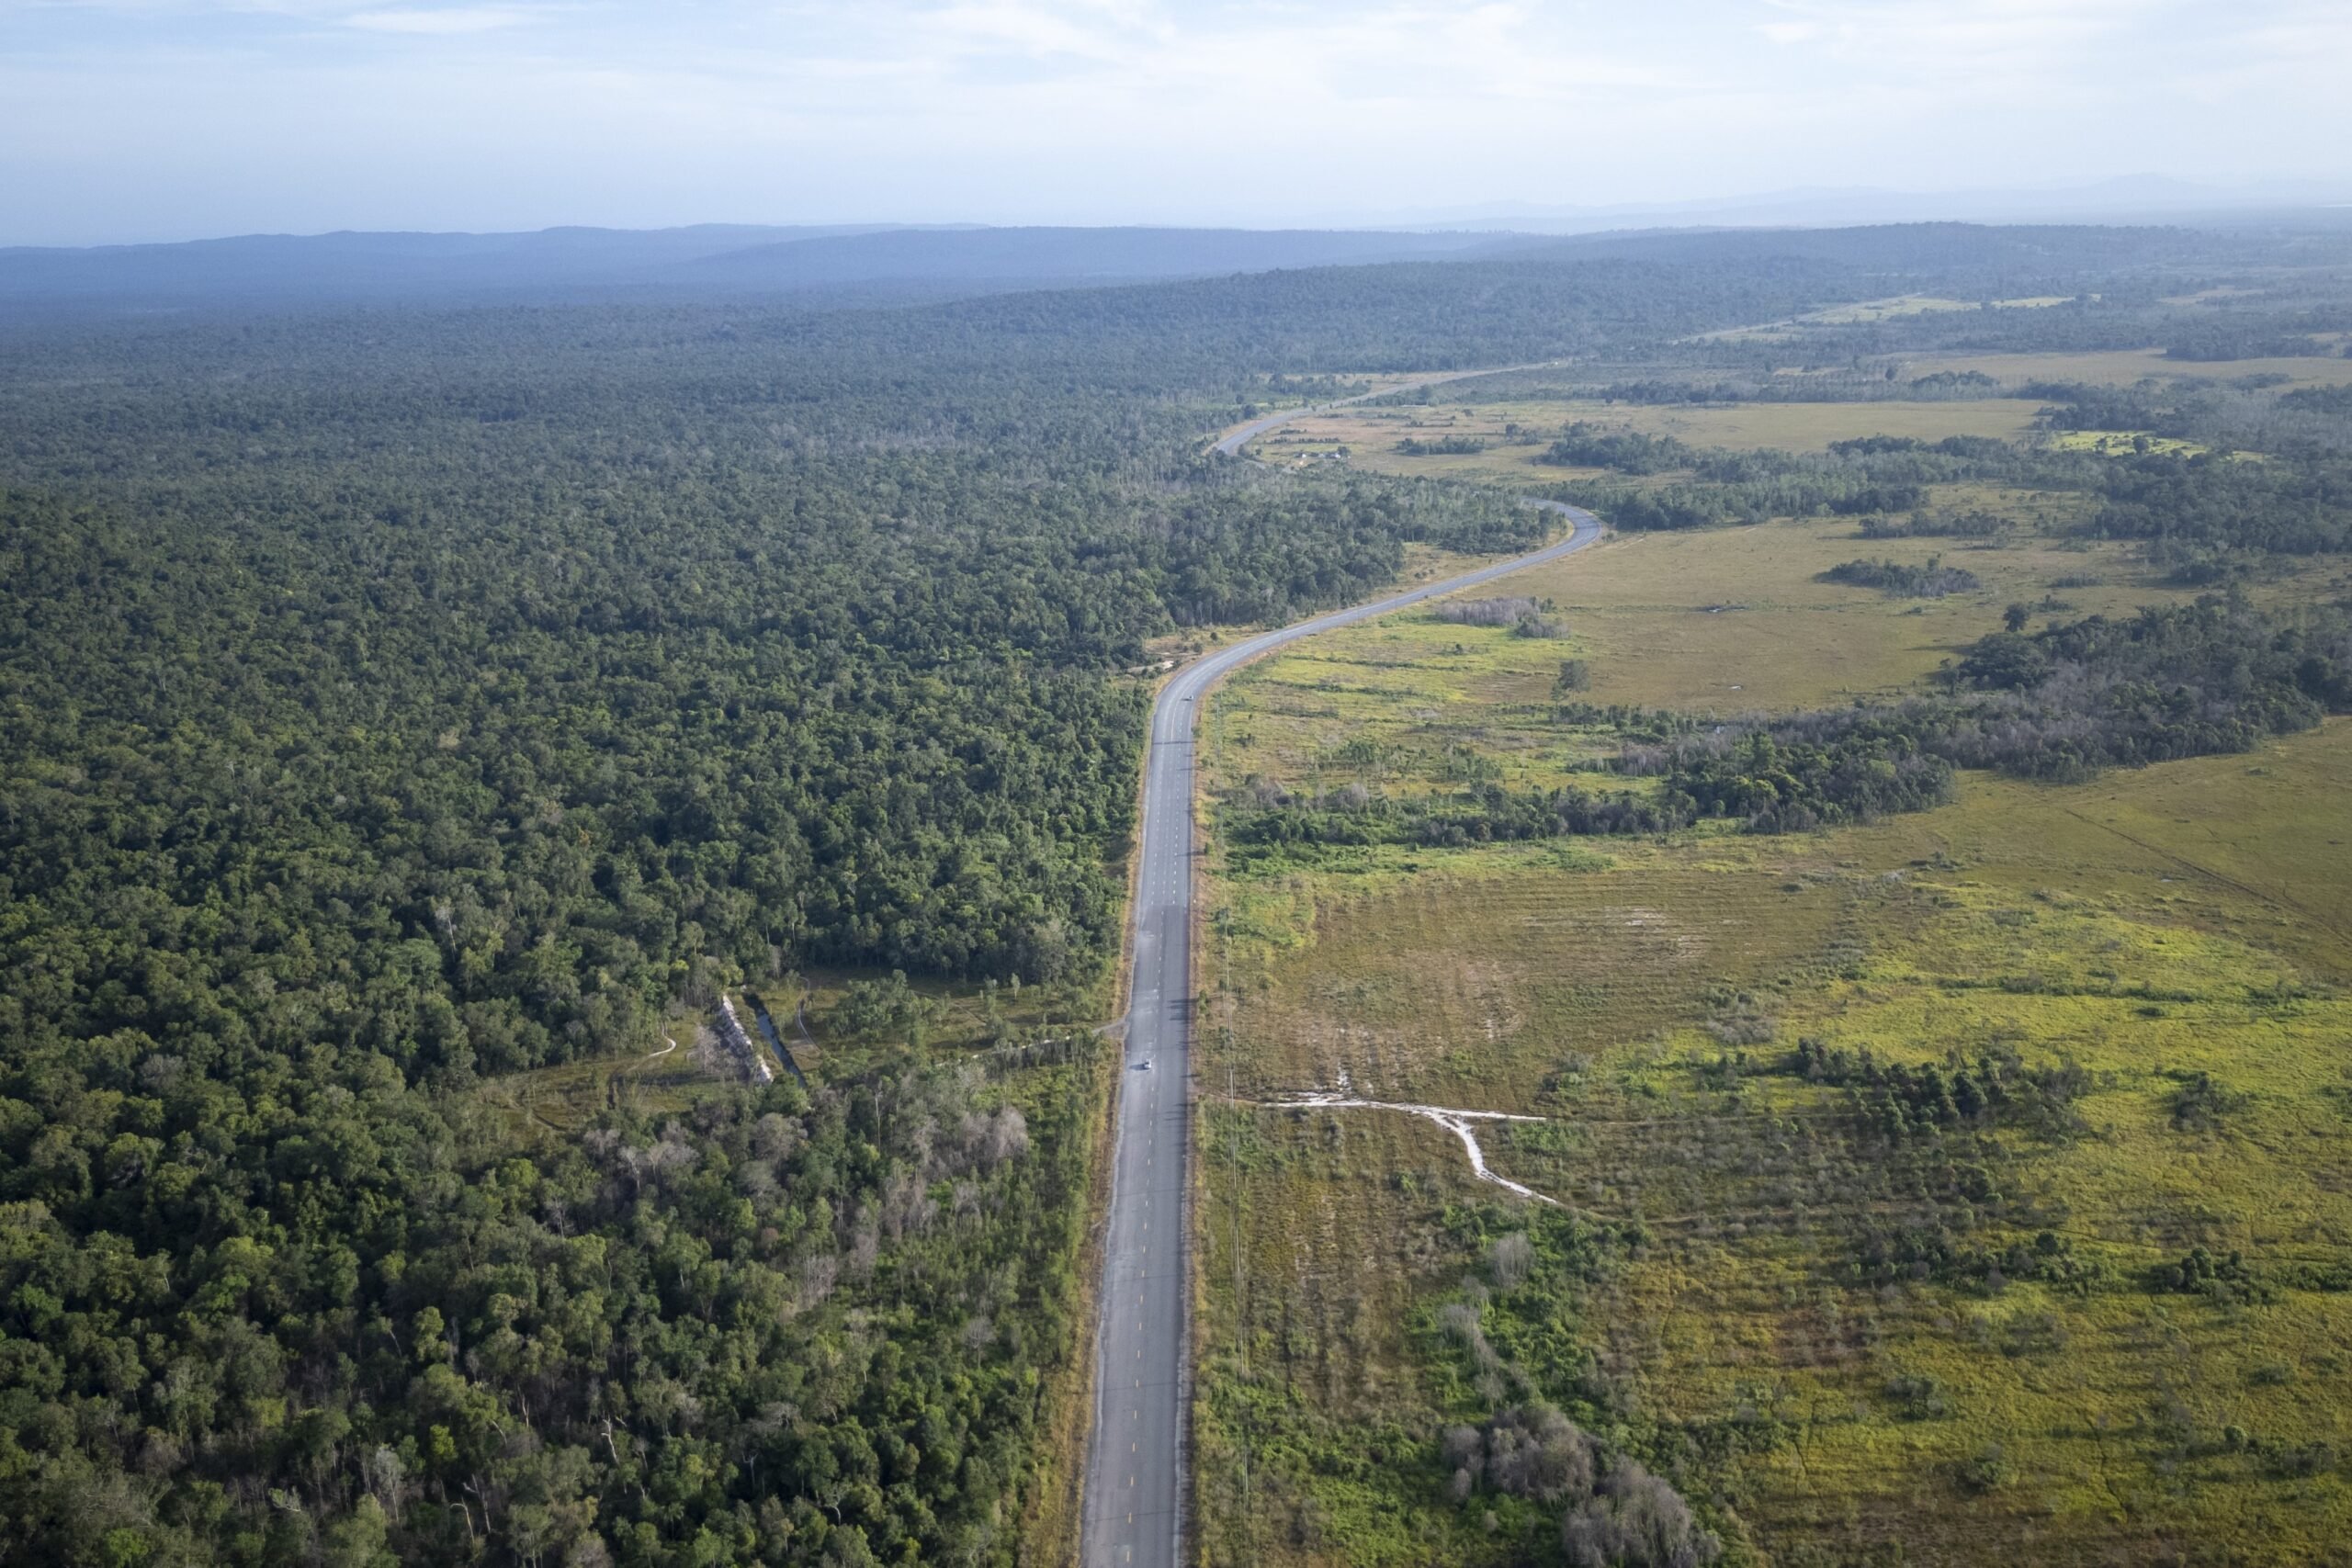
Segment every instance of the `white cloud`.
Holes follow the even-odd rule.
[[[2348,46],[2341,0],[96,0],[70,6],[0,3],[0,181],[13,195],[1,241],[74,232],[355,225],[503,226],[537,221],[662,222],[719,218],[1306,221],[1525,203],[1665,201],[1804,186],[1867,185],[1910,189],[2036,184],[2163,170],[2196,178],[2341,172],[2352,108],[2333,83]]]

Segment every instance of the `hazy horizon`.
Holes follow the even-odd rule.
[[[2352,46],[2352,15],[2301,0],[2225,6],[2165,0],[1974,0],[1939,6],[1838,0],[1694,0],[1633,17],[1592,6],[1166,4],[1152,0],[893,0],[854,8],[811,5],[351,4],[345,0],[102,0],[76,6],[0,0],[0,170],[14,194],[0,244],[94,244],[269,233],[851,222],[1415,228],[1514,210],[1732,208],[1827,191],[1947,195],[2080,189],[2155,176],[2224,192],[2272,189],[2340,201],[2352,116],[2333,81]]]
[[[730,214],[643,224],[560,219],[535,224],[488,224],[473,227],[353,223],[332,229],[285,227],[141,234],[87,240],[0,240],[0,248],[79,250],[260,239],[321,239],[342,235],[528,235],[572,231],[649,234],[717,229],[818,235],[907,230],[1059,229],[1260,232],[1474,233],[1577,236],[1692,228],[1834,228],[1943,221],[1985,224],[2168,222],[2247,212],[2352,210],[2352,179],[2341,188],[2322,182],[2251,179],[2234,186],[2200,184],[2150,174],[2086,184],[2039,187],[1902,190],[1863,186],[1792,188],[1654,201],[1586,205],[1498,201],[1451,211],[1272,214],[1256,221],[1143,218],[1060,221],[994,220],[953,213],[902,215],[812,214],[778,217]]]

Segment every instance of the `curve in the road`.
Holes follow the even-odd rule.
[[[1084,1486],[1081,1556],[1085,1568],[1174,1568],[1181,1549],[1189,1390],[1187,1182],[1189,1152],[1194,733],[1198,702],[1216,681],[1245,661],[1298,638],[1396,611],[1584,549],[1601,536],[1590,513],[1557,502],[1530,501],[1570,522],[1567,536],[1537,552],[1245,639],[1185,668],[1166,683],[1153,707],[1146,759],[1140,854],[1132,919],[1132,970],[1121,1085],[1116,1096],[1111,1196],[1101,1276],[1094,1412]],[[1274,423],[1314,411],[1302,410],[1242,427],[1217,445],[1228,452]]]

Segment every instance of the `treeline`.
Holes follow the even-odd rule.
[[[1963,511],[1937,513],[1917,510],[1905,518],[1871,517],[1862,519],[1859,526],[1860,537],[1872,540],[1917,537],[1998,538],[2016,530],[2016,519],[1980,509]]]
[[[2075,530],[2086,536],[2145,540],[2153,561],[2188,586],[2215,584],[2247,570],[2263,554],[2341,554],[2352,546],[2352,425],[2326,401],[2267,401],[2259,417],[2181,416],[2175,405],[2152,406],[2143,395],[2102,392],[2046,409],[2048,427],[2064,430],[2140,429],[2184,442],[2261,435],[2268,444],[2264,461],[2235,460],[2221,453],[2153,450],[2112,457],[2038,449],[1977,437],[1955,437],[1931,444],[1885,436],[1838,443],[1824,456],[1770,451],[1694,453],[1672,461],[1634,435],[1582,438],[1571,448],[1586,463],[1618,462],[1628,475],[1687,469],[1690,479],[1651,489],[1584,482],[1555,485],[1549,493],[1602,512],[1620,529],[1675,530],[1757,524],[1781,516],[1860,516],[1865,536],[1993,536],[2006,526],[1995,514],[1976,513],[1939,519],[1926,512],[1927,485],[1977,480],[2085,493],[2092,504]]]
[[[2077,530],[2092,537],[2145,540],[2151,560],[2185,586],[2216,585],[2245,571],[2263,551],[2287,555],[2338,554],[2352,549],[2352,425],[2339,388],[2273,392],[2266,387],[2180,385],[2111,388],[2055,384],[2029,389],[2052,400],[2038,418],[2050,430],[2136,432],[2211,450],[2147,450],[2106,459],[2090,470],[2086,484],[2098,503]],[[2260,461],[2233,456],[2240,448],[2265,453]]]
[[[2352,551],[2352,464],[2292,464],[2281,462],[2240,462],[2148,454],[2115,459],[2102,487],[2102,503],[2083,530],[2098,537],[2144,539],[2157,554],[2192,560],[2211,557],[2258,550],[2298,555]]]
[[[2105,768],[2249,750],[2267,737],[2311,728],[2326,713],[2352,712],[2352,615],[2337,609],[2294,620],[2271,618],[2237,601],[2210,600],[2194,606],[2151,608],[2121,621],[2095,616],[2031,634],[2004,631],[1981,638],[1951,671],[1947,691],[1909,701],[1712,726],[1660,722],[1637,711],[1566,705],[1561,721],[1618,728],[1617,772],[1657,782],[1646,791],[1512,790],[1491,779],[1426,796],[1386,797],[1357,783],[1320,795],[1297,795],[1254,777],[1227,802],[1220,831],[1242,866],[1295,846],[1402,844],[1445,847],[1568,836],[1668,832],[1705,818],[1729,819],[1754,832],[1801,831],[1930,808],[1951,799],[1958,768],[1989,768],[2029,778],[2075,782]]]
[[[1906,438],[1871,437],[1837,443],[1826,454],[1794,454],[1775,450],[1690,449],[1668,468],[1688,470],[1691,478],[1657,488],[1573,482],[1553,486],[1549,493],[1602,512],[1614,526],[1636,530],[1677,530],[1762,523],[1777,517],[1817,515],[1860,516],[1919,511],[1928,500],[1927,485],[2011,474],[2023,459],[2008,444],[1980,437],[1951,437],[1931,444]],[[1668,455],[1654,446],[1645,451],[1622,450],[1630,475],[1652,474]],[[1580,440],[1574,448],[1597,463],[1621,450],[1611,436]]]
[[[1679,746],[1665,773],[1664,795],[1669,809],[1691,818],[1702,817],[1737,819],[1758,833],[1802,830],[1929,808],[1953,797],[1953,773],[1950,761],[1921,748],[1916,737],[1895,725],[1852,727],[1835,733],[1810,735],[1792,726],[1776,734],[1761,728],[1748,729],[1734,743],[1724,732]],[[1639,753],[1629,750],[1622,764],[1635,772]]]
[[[1688,825],[1688,807],[1640,798],[1627,793],[1599,794],[1576,788],[1513,791],[1492,781],[1435,797],[1388,797],[1355,784],[1318,795],[1297,795],[1253,778],[1227,801],[1219,831],[1240,864],[1294,846],[1405,844],[1441,847],[1538,840],[1566,835],[1655,833]]]
[[[2032,634],[2001,631],[1979,640],[1954,668],[1949,694],[1730,726],[1621,748],[1622,771],[1661,776],[1668,801],[1691,800],[1701,813],[1743,818],[1753,830],[1786,830],[1917,808],[1946,798],[1952,767],[1989,768],[2029,778],[2075,782],[2103,769],[2248,750],[2268,737],[2311,728],[2325,714],[2352,711],[2352,617],[2339,608],[2298,620],[2272,618],[2238,601],[2209,600],[2193,606],[2152,607],[2123,620],[2096,616]]]
[[[2339,344],[2316,334],[2340,333],[2352,320],[2342,313],[2332,313],[2309,322],[2309,331],[2297,331],[2267,319],[2235,321],[2224,318],[2181,324],[2167,334],[2164,349],[2166,358],[2196,362],[2212,362],[2269,357],[2338,356],[2344,352]]]
[[[1580,420],[1570,424],[1545,450],[1541,460],[1556,466],[1604,468],[1630,475],[1643,476],[1691,468],[1699,459],[1698,450],[1675,437],[1653,435],[1627,429],[1611,429]]]
[[[1960,1127],[2018,1126],[2046,1135],[2066,1135],[2081,1130],[2072,1106],[2090,1087],[2088,1074],[2072,1060],[2041,1067],[2028,1067],[2013,1051],[1983,1050],[1973,1061],[1955,1055],[1946,1061],[1910,1065],[1881,1058],[1871,1050],[1830,1046],[1807,1037],[1800,1040],[1788,1066],[1807,1080],[1849,1089],[1851,1110],[1860,1125],[1890,1142]]]

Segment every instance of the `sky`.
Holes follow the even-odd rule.
[[[1501,210],[1682,202],[1810,186],[1933,191],[2071,185],[2151,173],[2219,187],[2301,179],[2352,192],[2352,5],[2346,0],[0,0],[0,243],[75,244],[345,229],[514,230],[575,222],[638,228],[696,222],[1149,222],[1362,226]]]

